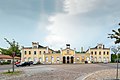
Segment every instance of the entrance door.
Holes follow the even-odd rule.
[[[63,60],[64,65],[66,63],[66,59],[64,55]]]
[[[74,61],[74,57],[72,55],[71,59],[71,63],[75,62]]]
[[[69,63],[69,55],[67,58],[67,63]]]

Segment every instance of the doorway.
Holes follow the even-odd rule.
[[[67,63],[69,63],[69,56],[67,56]]]
[[[74,61],[74,57],[72,55],[71,59],[71,63],[75,62]]]
[[[64,55],[63,60],[64,65],[66,62],[66,57]]]

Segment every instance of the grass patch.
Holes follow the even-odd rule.
[[[7,72],[3,72],[2,74],[7,75],[19,75],[23,72],[21,71],[15,71],[13,72],[9,70]]]

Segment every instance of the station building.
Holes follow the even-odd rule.
[[[110,61],[110,49],[108,48],[104,48],[106,50],[104,50],[101,48],[102,49],[97,48],[93,49],[94,48],[91,48],[86,51],[81,50],[81,52],[77,52],[75,48],[73,49],[70,48],[70,44],[66,44],[66,48],[64,49],[61,48],[60,50],[56,51],[55,51],[51,49],[47,46],[46,47],[39,45],[39,42],[32,42],[32,47],[22,47],[21,61],[24,62],[31,61],[36,62],[40,62],[42,64],[64,64],[68,63],[66,64],[79,63],[85,63],[86,60],[89,63],[93,62],[91,61],[96,61],[96,62],[99,60],[97,59],[101,57],[101,62],[102,62],[104,58],[108,60],[109,63]],[[99,55],[97,55],[97,54],[100,50],[101,52],[101,56]],[[106,55],[104,56],[103,54],[104,52],[105,51]],[[101,50],[103,50],[102,52]]]

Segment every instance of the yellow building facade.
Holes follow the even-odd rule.
[[[70,48],[70,44],[66,44],[66,48],[64,49],[61,48],[60,50],[56,51],[55,51],[51,49],[47,46],[45,47],[38,44],[40,43],[36,42],[32,42],[32,47],[22,47],[21,61],[24,62],[32,61],[35,62],[40,62],[42,64],[62,64],[69,63],[67,64],[72,63],[70,64],[75,63],[85,63],[86,60],[89,64],[93,59],[92,58],[92,57],[96,57],[97,59],[100,57],[101,56],[97,55],[92,54],[91,56],[91,52],[95,53],[94,52],[94,48],[93,50],[92,48],[88,50],[85,52],[81,51],[83,52],[77,52],[75,48],[73,49]],[[106,56],[105,54],[105,58],[108,58],[107,54]],[[109,49],[105,49],[108,50],[109,53]],[[98,52],[101,50],[96,51]],[[97,62],[99,60],[96,60],[96,61]],[[108,59],[109,61],[111,60],[109,59]],[[101,61],[103,61],[102,59]]]
[[[104,48],[106,47],[102,44],[98,44],[96,47],[88,49],[87,52],[91,54],[90,55],[91,62],[111,62],[111,59],[110,48]]]

